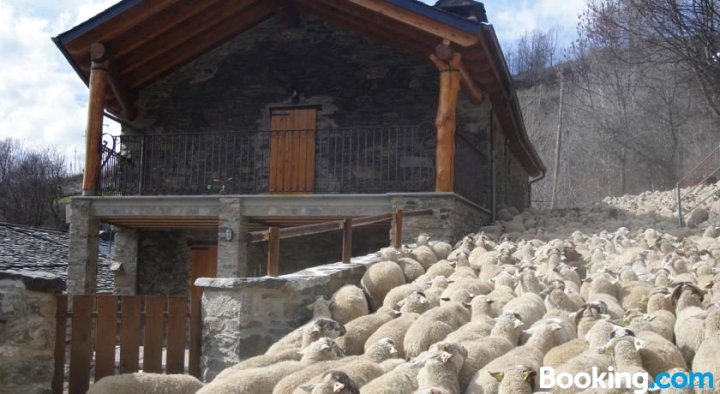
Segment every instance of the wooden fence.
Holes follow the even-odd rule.
[[[199,377],[199,368],[201,324],[199,299],[192,301],[188,312],[187,298],[181,297],[153,296],[123,296],[94,294],[90,295],[59,295],[57,299],[55,359],[55,371],[53,383],[53,393],[62,393],[67,380],[69,393],[86,393],[91,380],[96,381],[102,377],[119,373],[128,373],[140,371],[162,373],[187,373]],[[67,357],[67,330],[70,330],[69,363],[69,374],[65,376],[65,365]]]
[[[350,264],[352,243],[352,232],[353,228],[390,221],[395,223],[393,245],[397,249],[401,247],[403,227],[403,217],[429,215],[433,213],[432,209],[405,211],[399,209],[391,213],[355,218],[348,217],[343,219],[305,225],[283,228],[269,226],[268,230],[252,232],[249,236],[250,243],[263,242],[268,242],[267,271],[267,276],[278,276],[279,272],[280,240],[332,231],[343,231],[343,244],[341,262]]]

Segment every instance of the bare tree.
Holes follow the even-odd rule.
[[[716,119],[720,119],[720,30],[720,0],[591,0],[585,16],[585,27],[589,33],[599,39],[614,41],[622,39],[640,44],[651,50],[650,56],[637,60],[655,63],[683,64],[691,70],[696,80],[696,87],[706,100],[706,104]]]
[[[29,149],[12,140],[0,141],[0,219],[8,222],[38,226],[45,225],[56,226],[62,223],[58,209],[57,201],[62,195],[62,183],[66,173],[63,157],[51,148],[41,149]]]

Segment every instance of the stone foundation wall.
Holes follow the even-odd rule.
[[[181,231],[142,231],[139,236],[138,268],[137,285],[138,294],[145,295],[159,294],[174,295],[187,295],[190,282],[191,262],[190,249],[188,245],[188,239],[185,233]]]
[[[51,388],[54,369],[54,359],[56,295],[65,289],[64,281],[54,275],[25,271],[0,271],[0,393],[51,393]]]
[[[196,285],[204,288],[202,303],[203,326],[201,367],[203,381],[210,381],[223,369],[242,360],[262,353],[273,343],[311,318],[311,311],[305,308],[321,295],[329,297],[338,289],[347,283],[358,283],[368,266],[378,261],[373,255],[357,259],[350,264],[339,263],[312,268],[292,274],[278,277],[242,278],[201,278],[196,281]]]
[[[420,233],[426,233],[431,234],[433,239],[454,242],[464,235],[475,231],[490,220],[490,213],[467,200],[455,194],[446,194],[431,197],[425,194],[418,194],[417,196],[409,195],[399,195],[392,197],[392,203],[393,209],[413,210],[428,209],[433,209],[433,215],[409,217],[403,219],[403,243],[413,242],[415,237]],[[391,237],[394,232],[391,229]]]

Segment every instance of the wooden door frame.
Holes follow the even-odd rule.
[[[302,105],[281,105],[268,107],[268,118],[270,138],[269,155],[270,159],[269,168],[268,192],[280,194],[304,194],[313,193],[315,188],[316,146],[317,142],[316,135],[318,120],[318,115],[323,106],[316,104],[306,104]],[[289,120],[284,124],[273,123],[274,121],[283,122],[274,118],[274,114],[279,113],[275,116],[292,116],[292,111],[312,111],[313,122],[309,122],[305,119],[299,117],[294,120],[299,124],[306,123],[307,127],[292,127],[293,120]],[[297,133],[273,135],[274,132],[293,131],[294,129]],[[287,156],[278,156],[274,153],[281,152],[280,155],[287,154]],[[297,159],[305,156],[305,161]],[[311,116],[301,114],[295,116]]]

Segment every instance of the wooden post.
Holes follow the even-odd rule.
[[[90,47],[89,51],[91,56],[91,69],[89,81],[89,98],[86,137],[85,165],[83,183],[83,195],[94,195],[97,193],[101,162],[101,145],[103,121],[103,116],[105,104],[105,97],[108,86],[107,82],[109,61],[106,56],[105,47],[99,43],[93,43]]]
[[[54,352],[54,371],[52,389],[54,394],[62,394],[64,391],[65,369],[66,340],[67,320],[67,315],[68,295],[57,295],[56,318],[56,332]]]
[[[342,262],[346,264],[350,263],[352,255],[352,218],[345,218],[343,225],[343,241],[342,258]]]
[[[435,123],[436,127],[436,168],[435,191],[440,192],[453,192],[455,143],[456,115],[456,108],[461,78],[461,55],[451,50],[448,43],[443,43],[436,48],[436,53],[430,56],[431,61],[435,64],[440,73],[439,101]]]
[[[393,247],[399,250],[402,246],[403,218],[403,209],[397,209],[394,214],[394,234]]]
[[[279,246],[280,248],[279,227],[270,227],[268,237],[268,250],[267,271],[267,275],[275,277],[279,275]]]

